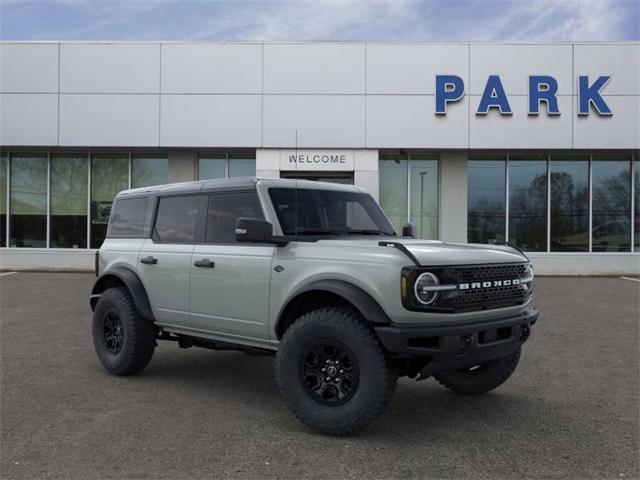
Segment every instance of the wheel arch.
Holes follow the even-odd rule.
[[[120,266],[111,269],[101,275],[96,281],[92,289],[90,303],[92,311],[93,311],[101,294],[109,288],[124,287],[128,289],[133,299],[137,311],[143,319],[153,322],[154,318],[146,291],[142,282],[136,273],[128,268]]]
[[[349,306],[359,312],[367,322],[378,324],[389,324],[391,321],[379,304],[366,292],[361,288],[345,281],[337,280],[321,280],[312,283],[295,292],[288,300],[278,315],[275,327],[275,333],[278,339],[282,338],[283,334],[296,318],[309,311],[328,306],[336,306],[340,305]]]

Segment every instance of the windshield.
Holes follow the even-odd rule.
[[[371,196],[364,193],[342,191],[307,189],[277,188],[270,188],[269,193],[284,235],[307,235],[311,236],[336,235],[395,235],[393,228]]]

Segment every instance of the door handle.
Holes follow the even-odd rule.
[[[216,263],[206,258],[200,260],[199,260],[198,260],[194,262],[194,266],[198,267],[209,268],[214,268]]]
[[[141,259],[140,262],[144,264],[157,264],[158,262],[157,258],[156,258],[152,256],[148,256]]]

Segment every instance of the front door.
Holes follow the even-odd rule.
[[[190,324],[189,307],[189,291],[191,260],[194,247],[198,211],[201,195],[185,195],[160,198],[158,205],[152,239],[146,239],[139,256],[139,271],[148,296],[153,313],[157,322],[161,324],[184,327]]]
[[[353,184],[353,172],[320,172],[298,171],[285,171],[281,173],[281,178],[307,180],[328,182],[346,184]]]
[[[235,224],[238,217],[264,218],[256,191],[211,193],[209,197],[205,234],[205,243],[196,245],[192,254],[191,269],[191,328],[231,339],[265,340],[269,338],[268,321],[271,266],[275,246],[267,244],[235,243]]]

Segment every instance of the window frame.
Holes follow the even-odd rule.
[[[252,189],[225,190],[215,191],[203,192],[206,199],[206,207],[202,213],[202,244],[213,246],[235,246],[239,245],[246,246],[273,246],[273,244],[268,242],[241,242],[235,241],[230,243],[228,242],[207,242],[207,230],[209,215],[208,215],[210,199],[215,196],[242,193],[246,193],[253,194],[259,208],[261,215],[260,219],[267,220],[263,206],[259,195],[257,189]]]
[[[113,238],[116,239],[145,239],[150,237],[150,232],[149,225],[151,206],[153,205],[154,201],[153,195],[145,194],[141,195],[134,195],[122,197],[115,197],[112,212],[110,216],[108,230],[105,239]],[[113,225],[113,221],[115,217],[115,213],[120,202],[126,200],[140,199],[141,198],[146,198],[147,202],[145,216],[145,222],[143,226],[143,233],[139,235],[120,235],[122,234],[115,235],[112,233]]]
[[[149,236],[145,238],[150,238],[154,244],[175,245],[193,245],[202,243],[202,215],[203,199],[207,199],[207,195],[200,192],[196,193],[186,193],[163,195],[155,196],[152,219]],[[156,235],[156,226],[158,218],[159,208],[161,200],[166,199],[176,198],[179,197],[199,197],[198,211],[196,214],[196,221],[194,233],[194,240],[187,242],[171,242],[161,241]]]
[[[257,160],[256,149],[240,149],[240,151],[227,150],[209,151],[198,152],[196,160],[196,168],[195,177],[197,181],[215,180],[219,179],[242,178],[235,176],[232,177],[229,175],[230,171],[230,161],[232,160],[253,161],[255,167]],[[224,162],[224,177],[210,178],[201,178],[200,174],[201,166],[200,164],[201,160],[220,160]],[[237,158],[240,157],[245,157],[244,153],[248,153],[249,155],[253,155],[253,158]]]
[[[436,184],[436,235],[432,240],[440,240],[440,235],[441,207],[440,203],[441,189],[440,178],[441,180],[441,165],[440,160],[441,152],[428,151],[396,149],[379,149],[378,158],[378,180],[380,180],[380,162],[386,159],[380,157],[386,156],[397,155],[405,158],[399,158],[406,161],[406,207],[405,223],[411,222],[412,192],[412,161],[417,161],[426,160],[435,162],[437,175]],[[401,232],[395,231],[395,227],[384,210],[382,209],[397,235],[401,235]],[[412,158],[417,157],[424,156],[429,158]]]
[[[525,251],[534,254],[569,255],[624,255],[636,253],[640,253],[640,248],[635,247],[635,212],[640,206],[635,204],[635,193],[634,170],[640,159],[640,151],[631,149],[614,150],[598,149],[586,149],[550,150],[508,150],[504,151],[505,165],[505,238],[509,239],[510,188],[509,179],[510,163],[518,161],[511,158],[514,154],[519,155],[525,152],[544,153],[546,157],[547,185],[547,217],[546,221],[547,249],[539,251]],[[552,251],[551,246],[551,163],[564,153],[584,153],[588,161],[588,249],[581,252]],[[594,251],[593,246],[593,166],[594,160],[598,160],[598,156],[605,156],[611,153],[628,156],[628,166],[630,174],[630,202],[629,206],[630,226],[630,251]],[[481,151],[470,151],[467,156],[467,162],[471,160],[483,160]],[[474,158],[474,154],[478,154],[478,158]],[[494,150],[498,153],[502,150]]]

